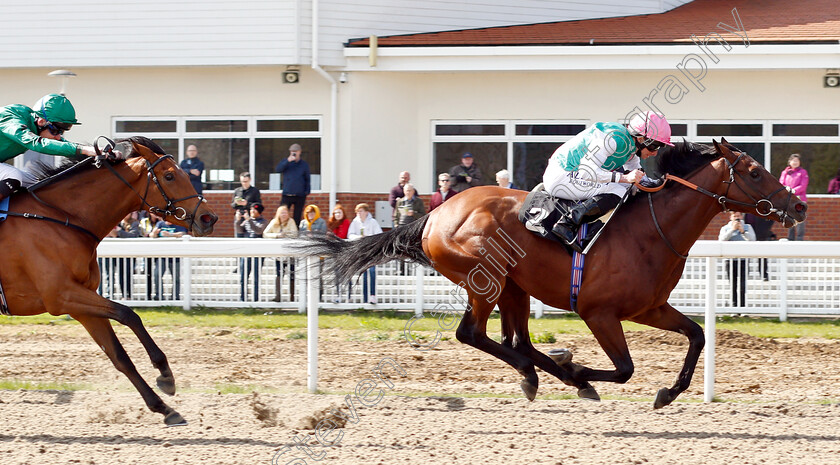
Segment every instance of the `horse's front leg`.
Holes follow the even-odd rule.
[[[118,371],[122,372],[132,383],[140,394],[151,411],[164,415],[164,421],[167,426],[183,425],[187,424],[186,420],[176,411],[167,405],[149,386],[137,371],[114,332],[109,320],[105,318],[87,315],[75,315],[71,313],[70,315],[84,326],[94,340],[110,359]]]
[[[112,318],[131,329],[138,338],[149,356],[154,367],[159,370],[160,374],[156,381],[158,387],[165,393],[169,395],[174,395],[176,391],[174,376],[172,372],[166,356],[152,338],[144,326],[140,317],[130,308],[126,306],[112,301],[108,301],[112,307],[114,314]]]
[[[657,328],[680,333],[686,336],[689,342],[689,348],[682,368],[674,385],[670,388],[663,388],[658,391],[654,404],[655,409],[661,408],[671,403],[681,393],[689,387],[701,352],[705,344],[705,339],[702,327],[666,303],[659,307],[652,309],[633,318],[631,321]]]

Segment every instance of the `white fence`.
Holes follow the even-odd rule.
[[[704,400],[711,403],[714,395],[715,323],[717,314],[732,312],[733,308],[719,307],[720,301],[732,297],[730,283],[725,277],[721,259],[749,258],[756,263],[757,276],[748,273],[747,306],[734,308],[738,313],[777,313],[782,320],[790,314],[837,316],[840,290],[840,242],[732,242],[698,241],[692,249],[682,279],[670,298],[671,304],[685,313],[705,312],[706,334],[704,385]],[[187,237],[180,240],[152,239],[120,239],[103,241],[99,248],[107,278],[102,292],[111,297],[124,280],[118,276],[121,269],[130,279],[128,285],[135,297],[139,264],[144,263],[140,286],[147,299],[125,300],[128,305],[160,305],[177,303],[187,308],[194,304],[221,307],[261,306],[276,307],[283,306],[282,302],[266,301],[267,291],[257,295],[253,281],[243,284],[241,273],[248,269],[247,262],[258,263],[261,271],[256,281],[265,289],[274,289],[263,278],[266,266],[295,257],[289,242],[258,239],[192,239]],[[395,262],[378,268],[377,277],[377,308],[396,309],[409,307],[419,314],[452,299],[452,292],[458,289],[450,282],[428,270]],[[359,301],[358,295],[348,295],[349,303],[339,302],[346,291],[329,276],[319,277],[304,284],[304,279],[296,279],[298,294],[289,297],[291,305],[308,312],[308,390],[317,391],[317,372],[318,308],[373,305]],[[282,286],[291,284],[291,265],[285,276],[281,265],[268,275]],[[550,308],[532,300],[532,309],[537,317]],[[163,299],[167,291],[174,292],[172,300],[150,300],[152,289]],[[294,274],[304,273],[317,259],[307,258],[308,266],[297,266]],[[768,257],[767,280],[759,263],[762,257]],[[644,286],[651,277],[641,276],[637,285]],[[325,304],[330,294],[338,303]],[[180,286],[176,286],[172,272],[179,276]]]
[[[101,293],[132,307],[163,305],[221,307],[293,308],[303,311],[306,301],[304,281],[305,267],[291,265],[294,253],[288,240],[183,238],[179,239],[106,239],[99,247],[102,272]],[[671,294],[669,302],[685,314],[702,314],[706,310],[708,277],[713,275],[712,286],[713,305],[717,313],[776,315],[785,320],[788,315],[840,316],[840,242],[732,242],[698,241],[692,249],[680,283]],[[347,309],[356,308],[430,311],[441,304],[451,302],[454,284],[431,269],[391,262],[376,268],[376,305],[369,304],[362,293],[362,280],[337,285],[331,275],[320,278],[318,297],[320,308]],[[746,307],[732,307],[731,285],[726,273],[727,258],[748,258]],[[536,317],[559,310],[532,299],[531,308]],[[249,275],[243,292],[241,262]],[[767,257],[767,278],[765,282],[761,257]],[[641,276],[637,284],[642,289],[651,278]],[[280,287],[281,302],[273,301],[278,283]],[[258,284],[254,283],[254,268],[259,268]],[[557,286],[569,286],[568,282],[558,282]],[[297,284],[291,294],[292,280]],[[709,266],[706,257],[714,259]],[[173,272],[180,277],[173,280]]]

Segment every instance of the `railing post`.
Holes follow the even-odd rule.
[[[299,314],[304,314],[306,311],[307,300],[306,298],[307,294],[309,271],[309,258],[301,260],[302,261],[297,264],[305,266],[296,266],[295,274],[297,275],[296,278],[304,278],[295,280],[299,283],[304,280],[305,285],[297,286],[297,295],[296,297],[298,302]],[[297,256],[292,259],[297,261]]]
[[[424,305],[424,285],[425,269],[421,264],[415,265],[416,286],[415,309],[415,315],[419,317],[423,317]]]
[[[537,319],[542,318],[542,317],[544,313],[545,305],[541,300],[537,300],[537,305],[535,309],[535,318]]]
[[[183,260],[181,268],[181,281],[180,285],[182,294],[181,295],[183,309],[187,310],[191,309],[191,257],[186,257],[181,260]],[[186,235],[181,238],[183,242],[189,242],[191,235]],[[173,264],[174,266],[174,259]]]
[[[779,295],[779,306],[780,304],[779,317],[780,321],[787,321],[787,270],[788,259],[784,258],[779,260],[780,273],[779,284],[780,282]]]
[[[318,275],[317,268],[313,266],[312,260],[319,260],[318,258],[306,257],[306,265],[308,276],[306,286],[308,290],[307,322],[308,370],[307,368],[308,388],[309,392],[313,393],[317,392],[318,371]]]
[[[708,403],[713,401],[714,396],[715,360],[715,335],[716,313],[716,265],[715,258],[711,257],[706,257],[706,298],[705,321],[705,333],[706,343],[705,347],[704,388],[704,402]]]

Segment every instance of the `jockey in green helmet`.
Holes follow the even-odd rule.
[[[57,94],[48,94],[37,101],[33,108],[18,104],[8,105],[0,108],[0,162],[9,160],[29,150],[41,153],[68,157],[80,155],[96,156],[93,146],[78,144],[67,141],[61,136],[75,124],[79,124],[74,107],[65,96]],[[27,187],[32,184],[31,176],[9,164],[0,163],[0,200],[10,195],[22,186]]]

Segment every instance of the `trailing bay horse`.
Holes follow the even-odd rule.
[[[81,323],[119,371],[125,374],[139,392],[150,410],[162,414],[167,425],[185,424],[185,420],[159,397],[139,374],[115,334],[109,320],[114,320],[130,328],[142,343],[154,367],[161,372],[156,385],[169,396],[175,394],[175,381],[166,357],[144,327],[140,318],[131,308],[111,301],[97,294],[100,276],[96,252],[98,243],[129,213],[143,209],[151,211],[189,229],[197,236],[210,235],[218,218],[191,186],[188,175],[155,143],[145,137],[132,137],[117,144],[124,154],[124,160],[111,161],[86,157],[82,162],[68,162],[60,167],[51,169],[43,167],[38,175],[42,180],[24,192],[13,195],[10,200],[10,216],[0,226],[0,277],[11,314],[20,316],[41,314],[68,315]],[[13,216],[25,213],[30,217]]]
[[[769,217],[789,227],[805,219],[806,205],[786,190],[761,164],[723,140],[712,145],[681,143],[659,150],[660,171],[688,179],[695,189],[670,181],[657,193],[639,193],[619,210],[589,253],[578,300],[578,312],[614,365],[614,370],[594,369],[570,362],[559,364],[533,347],[528,334],[529,294],[551,306],[570,309],[571,257],[560,245],[529,232],[516,217],[527,192],[489,186],[472,188],[456,195],[429,214],[408,225],[382,234],[348,242],[325,238],[309,243],[304,250],[313,254],[330,256],[339,282],[376,264],[399,258],[433,267],[447,278],[465,288],[469,304],[456,333],[457,339],[509,363],[524,377],[520,385],[530,401],[535,398],[538,382],[535,366],[578,388],[578,396],[599,399],[590,381],[627,382],[635,371],[620,322],[626,320],[683,334],[689,339],[688,353],[674,386],[658,391],[654,404],[655,409],[669,404],[688,387],[704,344],[703,329],[666,302],[683,273],[686,253],[717,214],[728,209]],[[498,343],[486,336],[487,317],[498,303],[502,321],[502,343]]]

